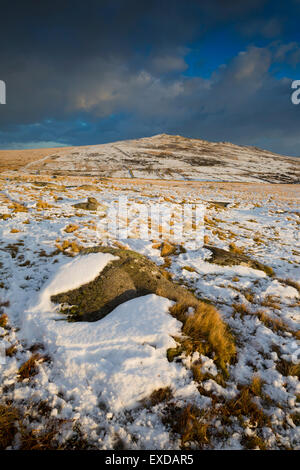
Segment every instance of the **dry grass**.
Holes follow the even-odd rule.
[[[46,426],[41,431],[32,429],[28,430],[20,420],[21,442],[20,450],[50,450],[61,449],[57,442],[57,437],[60,431],[61,427],[68,420],[61,420],[52,418],[47,420]]]
[[[160,388],[156,390],[153,391],[150,396],[150,401],[152,406],[154,406],[160,403],[169,401],[173,396],[172,390],[171,390],[170,386],[165,386],[167,387]]]
[[[232,241],[229,245],[229,250],[234,253],[241,255],[244,254],[245,248],[243,247],[239,247],[233,242]]]
[[[28,208],[20,203],[14,202],[8,206],[12,209],[14,213],[23,212],[28,212]]]
[[[247,436],[243,437],[242,442],[246,449],[251,450],[259,449],[260,450],[267,450],[268,448],[266,444],[264,439],[254,434],[255,435]]]
[[[223,372],[227,373],[227,365],[232,362],[236,354],[235,342],[226,325],[222,320],[216,309],[212,306],[203,302],[199,302],[193,314],[186,316],[188,305],[177,303],[170,310],[171,314],[183,323],[182,333],[187,337],[180,339],[181,348],[188,354],[197,351],[201,354],[213,357],[217,365],[221,368]]]
[[[254,313],[259,319],[266,327],[271,329],[275,332],[284,332],[289,331],[289,327],[280,319],[270,317],[264,310],[259,310]]]
[[[224,376],[220,373],[216,375],[213,375],[207,372],[203,373],[202,370],[202,366],[201,361],[197,361],[192,364],[191,370],[193,374],[193,380],[200,384],[200,386],[198,389],[201,394],[206,395],[206,391],[205,390],[201,384],[204,381],[209,379],[213,380],[217,383],[224,388],[226,387],[226,383],[224,379]]]
[[[17,432],[19,432],[19,443],[18,448],[21,450],[48,450],[64,448],[68,448],[68,443],[61,447],[58,445],[57,438],[61,430],[62,425],[68,421],[50,417],[51,407],[50,409],[46,403],[46,408],[38,405],[37,409],[40,415],[44,416],[46,420],[42,430],[28,429],[28,421],[26,417],[30,419],[32,411],[31,408],[25,409],[22,413],[13,406],[5,404],[0,404],[0,450],[4,450],[11,446],[12,446],[14,438]],[[80,448],[81,442],[76,443],[70,447],[72,448]]]
[[[18,371],[18,381],[20,382],[26,379],[28,379],[38,374],[39,370],[38,367],[38,363],[40,363],[49,360],[49,358],[38,353],[35,353],[24,363],[21,365]]]
[[[269,266],[265,265],[263,265],[262,269],[269,277],[273,277],[275,273],[274,272],[273,268]]]
[[[267,328],[269,328],[276,333],[280,333],[289,332],[298,339],[299,331],[292,331],[289,327],[282,319],[274,318],[269,315],[263,310],[250,311],[246,304],[242,303],[240,304],[234,303],[233,306],[234,311],[240,314],[241,317],[248,315],[256,316]],[[268,301],[267,304],[269,306],[275,303]]]
[[[246,315],[250,315],[252,314],[248,307],[245,303],[234,303],[232,306],[235,312],[239,313],[242,316]]]
[[[163,257],[167,257],[171,255],[176,253],[177,249],[178,248],[174,245],[166,241],[162,243],[161,248],[161,256]]]
[[[281,306],[280,308],[279,299],[271,295],[267,295],[261,303],[262,306],[274,309],[276,309],[280,310]]]
[[[205,413],[195,406],[189,404],[181,409],[174,407],[170,407],[167,411],[167,413],[162,422],[171,429],[175,433],[181,435],[181,447],[185,449],[189,448],[191,444],[199,449],[208,448],[210,443],[209,423],[206,422]]]
[[[244,292],[244,296],[248,302],[253,303],[254,301],[254,294],[250,291],[249,290]]]
[[[196,269],[190,266],[184,266],[183,265],[182,270],[185,270],[191,272],[197,272]]]
[[[179,424],[181,430],[181,440],[183,447],[188,443],[194,442],[201,448],[202,448],[209,444],[209,439],[210,439],[208,431],[208,424],[198,416],[197,410],[190,405],[188,405],[183,411],[180,417]]]
[[[16,422],[18,418],[18,414],[15,408],[11,406],[2,404],[0,406],[0,450],[4,450],[11,445],[15,435],[17,431]]]
[[[38,200],[36,204],[36,208],[39,210],[45,209],[49,209],[53,207],[53,206],[42,200]]]
[[[13,357],[17,351],[17,347],[16,345],[12,345],[5,349],[6,356],[11,357]]]
[[[210,447],[212,435],[222,438],[226,433],[226,427],[232,425],[236,418],[242,427],[246,427],[250,424],[255,430],[255,434],[249,437],[247,436],[242,439],[242,443],[246,449],[255,448],[263,449],[267,448],[259,434],[260,434],[263,427],[271,425],[271,420],[264,412],[262,408],[255,402],[255,395],[264,399],[262,388],[263,382],[259,376],[254,375],[249,386],[244,386],[238,385],[239,392],[236,397],[227,400],[222,397],[214,395],[213,392],[204,390],[200,385],[199,389],[200,393],[211,398],[212,402],[212,406],[204,411],[196,407],[189,404],[182,409],[176,408],[172,403],[167,406],[167,414],[164,422],[175,432],[181,435],[181,446],[184,448],[192,444],[201,449]],[[217,431],[214,424],[216,420],[220,420],[223,427],[223,431]]]
[[[63,230],[67,233],[72,233],[76,231],[77,229],[78,231],[79,226],[75,224],[70,224]]]
[[[276,363],[276,368],[278,372],[285,376],[295,376],[299,378],[300,378],[300,364],[294,364],[285,360],[282,358]]]
[[[0,327],[5,328],[7,326],[8,322],[8,317],[7,315],[3,313],[3,314],[0,315]]]
[[[61,243],[56,243],[55,245],[57,249],[61,252],[65,253],[65,252],[69,251],[75,254],[80,252],[80,251],[84,248],[75,241],[65,240]]]
[[[257,396],[262,396],[262,390],[263,382],[260,376],[258,375],[254,375],[252,378],[252,380],[250,385],[250,389],[253,394]]]
[[[242,425],[245,418],[249,418],[250,424],[260,427],[263,427],[270,424],[270,418],[264,413],[263,409],[258,406],[253,400],[254,393],[253,392],[253,383],[249,386],[241,386],[238,396],[231,399],[227,401],[224,405],[220,407],[218,411],[223,422],[227,424],[231,419],[233,417],[237,417]],[[258,385],[258,383],[255,383],[255,389]]]
[[[300,294],[300,283],[292,280],[293,279],[278,279],[279,282],[286,285],[295,288]]]
[[[0,217],[1,220],[6,220],[12,217],[12,215],[10,214],[2,214]]]

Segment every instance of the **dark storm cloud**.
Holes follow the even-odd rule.
[[[5,113],[1,113],[1,123],[19,122],[24,123],[50,116],[57,117],[65,115],[72,111],[81,94],[96,82],[110,80],[112,75],[118,74],[126,80],[128,74],[143,70],[150,70],[157,74],[185,69],[184,57],[185,45],[202,36],[208,28],[212,27],[229,15],[233,19],[246,12],[251,12],[259,2],[251,1],[240,2],[226,1],[201,2],[197,1],[152,1],[144,2],[132,0],[103,1],[35,2],[2,2],[3,21],[0,31],[1,52],[0,57],[2,79],[8,83],[8,102]]]
[[[151,135],[157,132],[173,132],[216,140],[234,140],[241,143],[264,144],[274,150],[295,152],[299,145],[296,128],[299,111],[289,100],[290,80],[273,78],[271,71],[273,64],[289,64],[295,67],[299,62],[299,49],[297,41],[285,37],[285,28],[280,3],[259,0],[229,1],[213,0],[209,2],[192,1],[174,1],[97,0],[99,1],[29,2],[1,3],[3,22],[0,31],[0,50],[1,78],[7,82],[7,105],[0,108],[0,138],[3,145],[16,142],[57,142],[75,144],[101,143],[105,141]],[[206,35],[224,27],[234,30],[253,41],[259,36],[273,42],[260,48],[251,44],[223,67],[218,67],[209,79],[185,75],[187,68],[186,55],[192,51],[195,43],[199,44]],[[274,9],[266,14],[266,8],[272,3]],[[292,0],[293,5],[299,9],[299,4]]]

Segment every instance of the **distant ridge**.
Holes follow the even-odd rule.
[[[205,181],[290,183],[300,183],[300,159],[281,155],[255,147],[241,146],[227,142],[211,142],[174,135],[160,134],[150,137],[121,141],[101,145],[83,146],[55,149],[48,149],[49,153],[44,153],[43,159],[32,161],[22,167],[22,171],[29,173],[64,175],[90,176],[120,178],[134,178]]]

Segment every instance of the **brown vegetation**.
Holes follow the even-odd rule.
[[[187,355],[197,351],[201,354],[213,357],[219,367],[227,374],[227,365],[232,362],[236,354],[235,343],[233,337],[229,331],[227,325],[223,322],[219,313],[213,306],[199,301],[194,313],[187,315],[188,305],[180,303],[175,304],[170,310],[170,313],[183,323],[182,331],[185,337],[178,339],[180,345],[178,353],[185,351]]]

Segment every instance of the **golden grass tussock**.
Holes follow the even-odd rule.
[[[12,442],[17,431],[16,422],[18,418],[18,414],[15,408],[11,406],[3,404],[0,404],[0,450],[5,450],[9,446],[10,446]]]
[[[248,307],[245,303],[233,303],[232,308],[233,306],[234,311],[238,313],[242,316],[247,315],[251,315],[251,312]]]
[[[244,296],[248,302],[253,303],[254,301],[254,294],[250,291],[249,290],[244,292]]]
[[[234,311],[238,313],[242,316],[249,315],[256,316],[266,327],[270,329],[276,333],[280,333],[289,332],[297,338],[299,336],[298,331],[292,331],[286,323],[282,319],[271,317],[265,310],[261,309],[254,311],[250,311],[247,305],[243,303],[238,304],[234,302],[233,307]],[[268,303],[266,304],[269,306],[271,305]]]
[[[229,245],[229,250],[234,253],[242,255],[243,253],[244,255],[245,248],[243,247],[239,247],[233,242],[232,241]]]
[[[206,225],[214,226],[215,225],[215,221],[211,219],[207,216],[205,214],[204,219],[204,221]]]
[[[48,203],[47,202],[42,200],[38,200],[36,204],[36,208],[39,210],[45,209],[49,209],[53,207],[53,206]]]
[[[177,426],[180,431],[181,437],[181,444],[184,448],[187,444],[194,443],[201,449],[208,445],[210,441],[209,429],[209,424],[205,422],[198,409],[189,404],[183,410],[178,420]]]
[[[253,400],[254,395],[251,386],[240,386],[239,394],[235,397],[229,400],[223,405],[219,409],[220,416],[223,422],[225,423],[230,421],[232,417],[237,417],[242,424],[245,418],[248,418],[251,424],[256,426],[263,427],[270,424],[270,418],[266,415],[261,407]]]
[[[250,436],[244,436],[242,440],[242,443],[246,449],[251,450],[257,450],[255,449],[263,450],[267,450],[268,448],[265,441],[266,440],[259,436],[258,436],[255,434],[254,434]]]
[[[174,245],[166,241],[162,243],[161,248],[161,255],[162,257],[166,257],[176,253],[177,249],[178,248]]]
[[[19,422],[20,426],[21,436],[21,443],[20,450],[48,450],[61,449],[56,441],[57,435],[59,434],[61,425],[67,420],[49,419],[45,428],[41,431],[37,430],[29,430],[23,425],[22,421]]]
[[[268,447],[263,442],[260,436],[260,431],[263,427],[271,425],[271,419],[257,403],[254,397],[258,396],[265,399],[262,389],[263,383],[261,379],[258,375],[254,375],[249,386],[238,385],[238,392],[236,396],[230,399],[224,401],[224,397],[219,397],[199,386],[199,392],[211,398],[212,402],[212,407],[208,409],[202,410],[193,405],[189,404],[180,409],[168,405],[166,418],[164,421],[172,430],[181,436],[181,448],[187,448],[192,444],[200,449],[206,448],[210,448],[212,435],[216,435],[215,421],[220,420],[223,426],[231,425],[236,418],[242,427],[248,426],[248,423],[257,429],[250,440],[247,435],[241,440],[245,448],[258,448],[263,449]]]
[[[251,392],[255,395],[258,396],[262,396],[262,390],[263,382],[261,378],[258,374],[254,374],[251,381],[250,388]]]
[[[152,244],[152,248],[155,249],[160,249],[161,247],[161,243],[159,242],[155,242]]]
[[[0,327],[4,328],[7,327],[8,321],[8,316],[6,314],[2,313],[0,316]]]
[[[284,332],[289,331],[289,327],[280,319],[271,317],[263,310],[259,310],[255,312],[255,314],[264,325],[269,328],[276,332]]]
[[[49,360],[49,358],[38,353],[34,353],[28,360],[21,365],[18,371],[18,381],[20,382],[26,379],[28,379],[38,374],[39,370],[38,367],[38,363],[44,362]]]
[[[267,307],[272,309],[276,309],[280,310],[281,307],[280,306],[279,299],[271,295],[267,295],[261,303],[261,304],[263,307]]]
[[[179,435],[181,439],[181,443],[180,447],[183,449],[188,449],[192,446],[198,449],[209,448],[211,435],[210,436],[209,424],[206,419],[206,412],[191,404],[188,404],[182,408],[179,408],[175,405],[168,406],[162,420],[165,426],[171,430],[174,433]]]
[[[294,376],[300,378],[300,364],[295,364],[291,362],[287,361],[282,358],[276,363],[276,368],[278,372],[287,377],[290,376]]]
[[[77,229],[78,231],[79,226],[75,224],[70,224],[63,230],[67,233],[72,233],[76,231]]]
[[[197,272],[196,269],[190,266],[184,266],[183,265],[182,270],[185,270],[191,272]]]
[[[188,354],[197,351],[201,354],[207,355],[213,357],[216,363],[222,370],[227,375],[227,365],[231,363],[236,355],[236,351],[234,339],[229,331],[227,326],[223,321],[219,313],[214,306],[199,301],[196,307],[194,313],[187,315],[187,305],[178,303],[171,307],[170,313],[183,323],[182,333],[186,336],[180,340],[181,348]]]
[[[12,209],[14,213],[23,212],[28,212],[28,208],[20,203],[14,202],[8,206]]]
[[[29,409],[22,413],[13,406],[5,404],[0,404],[0,450],[5,450],[13,445],[16,433],[18,432],[18,449],[23,450],[43,450],[71,448],[78,448],[82,447],[82,439],[78,435],[78,442],[74,442],[74,446],[71,442],[66,442],[62,447],[58,443],[57,438],[61,432],[61,429],[64,424],[69,423],[69,420],[58,419],[49,417],[51,409],[47,404],[43,405],[41,401],[38,407],[37,407],[39,414],[44,416],[46,418],[46,422],[42,430],[37,430],[29,428],[26,420],[26,416],[30,417],[31,410]]]
[[[12,345],[5,349],[6,356],[11,357],[12,357],[16,354],[17,350],[17,346],[16,345]]]
[[[272,267],[265,265],[264,264],[262,270],[263,268],[263,270],[268,276],[273,277],[275,273]]]
[[[205,381],[205,375],[202,371],[202,366],[201,362],[197,363],[193,363],[191,367],[191,370],[193,374],[193,378],[195,382],[201,383],[204,379]]]
[[[61,243],[55,243],[56,248],[60,251],[64,253],[67,251],[71,251],[69,252],[76,254],[78,253],[84,248],[75,241],[65,240]]]

